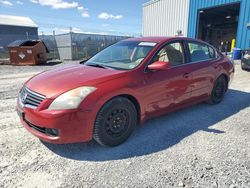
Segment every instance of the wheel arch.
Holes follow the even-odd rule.
[[[108,100],[109,101],[113,99],[118,97],[122,97],[126,98],[131,101],[134,105],[136,109],[137,113],[137,122],[139,125],[141,118],[141,106],[137,98],[132,95],[128,94],[119,94],[121,95],[117,95]]]
[[[217,79],[222,76],[223,77],[225,78],[227,86],[226,85],[226,90],[228,90],[229,78],[225,73],[222,73]]]

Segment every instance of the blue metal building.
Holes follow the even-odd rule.
[[[250,48],[250,0],[152,0],[143,5],[143,36],[172,36],[176,35],[176,31],[181,31],[184,36],[201,39],[210,43],[218,48],[223,47],[222,51],[231,51],[234,46],[234,42],[236,42],[236,47],[243,49],[247,49]]]
[[[236,47],[238,47],[242,49],[245,49],[250,47],[250,30],[248,26],[250,22],[250,0],[190,0],[189,11],[189,16],[188,23],[189,21],[188,28],[188,36],[194,38],[197,36],[197,29],[199,13],[200,10],[206,9],[214,7],[221,6],[234,3],[240,3],[240,10],[239,17],[236,40]]]

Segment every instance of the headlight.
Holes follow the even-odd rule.
[[[90,87],[84,86],[86,87],[80,87],[69,91],[57,97],[51,104],[48,109],[51,110],[59,110],[72,109],[76,109],[85,98],[91,93],[97,89],[94,87]]]

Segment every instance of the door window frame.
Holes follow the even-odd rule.
[[[153,55],[148,62],[145,67],[144,72],[145,73],[149,72],[148,68],[148,64],[149,65],[153,63],[153,60],[156,56],[162,49],[163,48],[168,45],[174,43],[180,43],[183,51],[184,60],[183,64],[182,64],[175,66],[171,66],[170,69],[178,67],[185,65],[187,65],[189,61],[187,51],[189,49],[186,49],[187,47],[184,40],[182,39],[176,39],[166,42],[159,47],[158,49]]]
[[[185,40],[185,43],[184,41],[186,48],[187,60],[187,64],[198,63],[206,62],[208,61],[212,61],[220,59],[220,56],[218,55],[218,51],[211,45],[201,41],[189,40]],[[210,57],[210,51],[209,47],[210,48],[214,50],[214,52],[215,57],[214,58],[210,58],[205,60],[197,61],[192,62],[191,59],[191,55],[188,43],[192,43],[194,44],[201,45],[205,46],[204,45],[208,47],[209,55]]]

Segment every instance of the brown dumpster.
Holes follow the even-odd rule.
[[[10,64],[15,65],[34,65],[46,63],[47,57],[46,53],[48,53],[49,52],[46,46],[43,41],[37,40],[17,40],[8,45],[8,47],[10,60]]]

